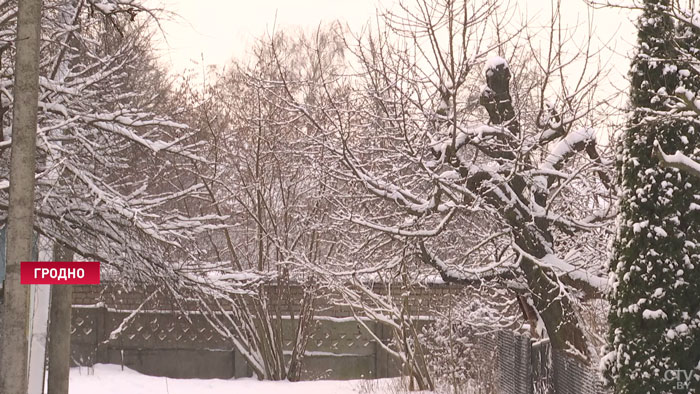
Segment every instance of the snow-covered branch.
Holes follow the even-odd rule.
[[[679,169],[689,174],[700,178],[700,164],[696,161],[679,151],[673,154],[666,154],[660,146],[659,142],[654,140],[654,150],[657,157],[662,166]]]

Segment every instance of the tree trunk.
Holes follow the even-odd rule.
[[[72,297],[72,285],[52,285],[52,292],[50,312],[49,349],[49,363],[48,394],[68,394],[69,382],[70,358],[70,336]],[[54,245],[53,256],[54,261],[70,261],[73,257],[73,253],[57,243]]]
[[[520,266],[524,273],[531,294],[535,309],[540,315],[545,326],[553,349],[573,351],[577,351],[581,361],[589,362],[591,356],[586,338],[575,313],[575,307],[568,296],[561,293],[562,289],[558,284],[556,275],[551,268],[541,266],[524,256],[521,261]]]
[[[20,284],[20,264],[22,260],[31,260],[32,246],[34,183],[38,96],[39,56],[39,45],[41,10],[42,2],[38,0],[19,0],[17,28],[13,116],[8,219],[7,250],[7,267],[6,272],[4,314],[2,332],[2,351],[0,355],[0,392],[6,394],[24,394],[27,390],[28,318],[29,287]]]

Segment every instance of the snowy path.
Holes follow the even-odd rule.
[[[94,370],[94,374],[85,367],[71,369],[70,378],[70,394],[221,394],[247,394],[319,394],[323,393],[342,394],[356,394],[363,391],[361,381],[340,381],[282,382],[258,381],[254,379],[221,380],[217,379],[176,379],[147,376],[126,368],[122,371],[120,366],[108,364],[96,364]]]

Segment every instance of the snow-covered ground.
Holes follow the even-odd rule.
[[[223,394],[254,394],[350,394],[382,392],[381,386],[393,386],[396,379],[385,379],[370,382],[358,380],[342,381],[275,382],[269,381],[260,381],[253,379],[233,379],[229,380],[211,379],[176,379],[148,376],[126,368],[122,371],[121,366],[109,364],[98,364],[93,368],[72,368],[70,376],[70,394]]]

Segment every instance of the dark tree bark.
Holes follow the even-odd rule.
[[[559,279],[553,269],[542,265],[533,260],[544,258],[551,249],[552,237],[550,233],[548,221],[529,218],[529,213],[516,205],[504,205],[502,200],[496,196],[487,196],[491,204],[502,210],[503,215],[512,227],[515,240],[518,247],[529,255],[520,255],[520,268],[525,276],[535,308],[544,321],[553,349],[576,349],[585,359],[590,356],[585,336],[576,316],[573,303],[568,294],[563,294]],[[480,102],[488,111],[491,124],[502,125],[514,134],[519,134],[519,128],[509,90],[510,72],[507,66],[500,65],[486,72],[487,87],[482,94]],[[507,186],[513,189],[524,202],[523,189],[528,182],[516,173]],[[546,196],[535,194],[536,203],[541,206],[546,206]]]
[[[69,386],[70,358],[70,336],[72,300],[72,285],[53,285],[51,291],[50,318],[48,352],[49,357],[48,394],[68,394]],[[71,261],[73,258],[73,253],[56,242],[53,252],[53,261]]]

